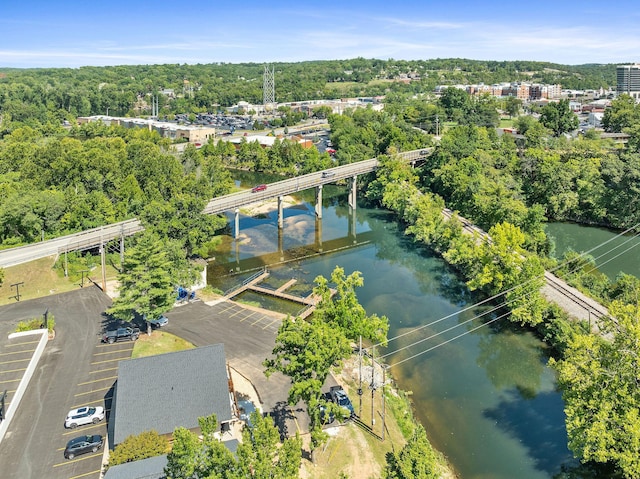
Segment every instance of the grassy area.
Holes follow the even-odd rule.
[[[368,479],[372,477],[381,477],[386,464],[386,454],[401,450],[407,440],[413,433],[417,421],[413,414],[409,395],[397,390],[388,383],[386,389],[384,407],[380,388],[375,391],[372,399],[371,390],[363,383],[362,405],[357,394],[357,358],[354,356],[345,361],[344,368],[335,368],[334,373],[347,391],[356,412],[365,426],[360,426],[353,422],[348,422],[342,426],[334,428],[331,436],[323,447],[314,452],[314,463],[303,461],[304,477],[311,479],[320,479],[328,477],[339,477],[342,472],[352,479]],[[450,479],[455,477],[445,458],[437,452],[441,478]],[[382,440],[383,414],[385,418],[384,442]],[[369,360],[364,360],[363,366],[371,364]]]
[[[513,126],[513,118],[501,118],[500,121],[499,128],[512,128]]]
[[[20,300],[25,300],[73,290],[80,287],[79,283],[76,283],[68,278],[59,275],[57,271],[53,268],[54,264],[54,258],[50,257],[23,264],[5,268],[5,279],[0,289],[0,305],[5,304],[9,304],[15,302],[16,287],[11,287],[12,284],[23,283],[19,285]]]
[[[150,336],[143,333],[135,343],[132,353],[132,358],[151,356],[171,352],[195,348],[193,344],[177,336],[164,332],[155,329]]]
[[[102,281],[102,270],[99,257],[97,260],[98,266],[90,268],[82,281],[82,275],[73,269],[69,263],[69,276],[65,277],[61,267],[56,267],[55,257],[49,257],[22,264],[5,268],[5,278],[3,284],[0,288],[0,305],[10,304],[16,301],[16,287],[10,285],[19,283],[20,300],[32,299],[74,290],[80,288],[83,281],[85,287],[91,284],[88,278],[100,285]],[[111,265],[107,265],[107,279],[115,279],[116,271]],[[58,261],[62,260],[61,256]]]

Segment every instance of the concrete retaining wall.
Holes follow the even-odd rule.
[[[48,341],[48,329],[39,329],[35,330],[9,334],[9,339],[30,335],[41,334],[41,338],[36,348],[32,357],[6,412],[4,420],[0,424],[0,442],[2,441],[13,417],[25,392],[28,385]]]

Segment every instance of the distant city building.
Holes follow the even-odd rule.
[[[206,143],[210,138],[214,138],[216,134],[216,129],[201,126],[191,125],[182,125],[170,122],[139,118],[119,117],[115,117],[104,115],[94,115],[96,116],[78,117],[77,120],[78,124],[102,121],[106,126],[117,125],[127,128],[142,128],[158,132],[160,136],[174,140],[184,140],[194,143]]]
[[[479,95],[488,94],[497,97],[515,97],[523,101],[537,101],[543,99],[556,99],[562,97],[562,92],[561,85],[533,84],[522,82],[517,82],[513,83],[504,83],[489,85],[480,84],[476,85],[438,85],[435,89],[435,94],[441,94],[446,88],[456,88],[465,90],[471,95]]]
[[[616,91],[618,95],[623,94],[628,94],[637,101],[640,100],[640,64],[634,64],[632,65],[621,65],[617,66],[617,87]]]

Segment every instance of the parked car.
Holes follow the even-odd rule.
[[[329,178],[335,176],[335,172],[331,171],[323,171],[322,174],[322,178]]]
[[[262,185],[257,185],[252,188],[251,192],[254,193],[264,191],[267,189],[267,185],[265,184],[260,184]]]
[[[104,408],[99,406],[95,407],[87,407],[89,406],[75,409],[69,411],[65,420],[65,428],[69,428],[73,429],[79,426],[89,424],[96,424],[103,420],[105,416]]]
[[[148,320],[152,327],[160,328],[168,324],[169,321],[167,317],[163,315],[160,316],[160,317]]]
[[[73,438],[68,442],[64,452],[64,457],[68,459],[72,459],[76,456],[90,452],[96,453],[104,444],[103,437],[99,435],[87,435]]]
[[[138,339],[141,331],[137,328],[124,327],[114,330],[106,331],[102,339],[103,342],[106,342],[111,344],[117,341],[129,340],[134,341]]]
[[[337,405],[341,406],[348,417],[355,416],[355,411],[351,402],[349,398],[344,390],[341,386],[334,386],[330,388],[330,394],[332,399]]]

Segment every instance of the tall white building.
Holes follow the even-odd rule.
[[[616,90],[618,95],[623,94],[627,94],[636,99],[636,101],[640,100],[640,64],[635,64],[631,65],[621,65],[617,66],[617,86]]]

